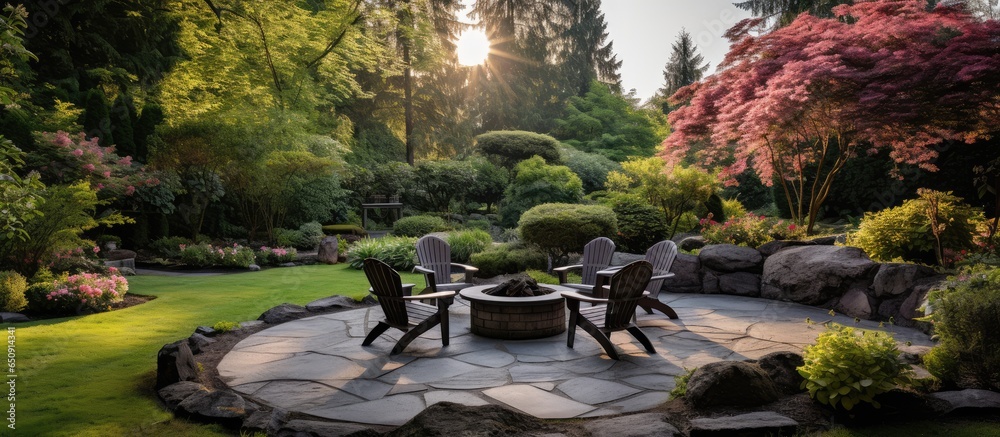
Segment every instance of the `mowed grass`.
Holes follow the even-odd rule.
[[[285,302],[303,305],[313,300],[336,294],[359,299],[367,294],[368,284],[363,272],[342,265],[321,265],[270,269],[262,271],[204,277],[137,276],[129,278],[130,293],[157,296],[155,300],[126,309],[87,316],[46,320],[16,326],[16,430],[12,433],[5,420],[0,435],[61,435],[86,436],[155,435],[212,436],[233,434],[217,426],[196,424],[177,419],[157,403],[154,389],[157,352],[163,345],[188,337],[198,325],[212,325],[220,321],[253,321],[267,309]],[[403,273],[403,281],[423,285],[422,277]]]

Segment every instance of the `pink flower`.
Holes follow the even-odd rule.
[[[78,148],[71,152],[74,156],[78,157],[82,157],[84,151]]]
[[[126,156],[118,160],[118,165],[123,166],[130,166],[132,163],[132,157],[130,156]]]
[[[127,186],[125,190],[125,194],[126,196],[130,196],[134,194],[136,189],[134,186],[130,185],[128,186]]]
[[[96,254],[100,252],[100,248],[98,246],[94,246],[92,250],[94,251],[92,252]]]
[[[97,186],[97,190],[101,190],[105,188],[105,185],[102,183],[98,183]]]
[[[104,171],[103,173],[103,177],[108,178],[112,177],[111,176],[111,172],[109,171]]]
[[[93,164],[88,163],[83,166],[83,169],[89,172],[94,172],[96,168],[95,167]]]

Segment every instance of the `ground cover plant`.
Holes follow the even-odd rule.
[[[155,381],[156,353],[162,345],[187,337],[199,325],[212,326],[219,322],[255,320],[264,310],[285,302],[303,305],[318,298],[339,294],[358,299],[368,294],[368,284],[363,273],[345,265],[327,266],[319,265],[204,277],[138,276],[129,279],[129,292],[157,296],[154,300],[130,308],[86,316],[46,320],[16,325],[18,378],[17,432],[24,435],[66,435],[81,436],[148,435],[215,436],[232,434],[216,426],[200,425],[177,419],[159,405],[152,387]],[[417,275],[401,272],[404,282],[422,283]]]

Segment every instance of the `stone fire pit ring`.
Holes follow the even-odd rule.
[[[563,286],[545,284],[541,286],[555,291],[543,296],[519,297],[495,296],[485,294],[484,291],[494,288],[497,284],[468,287],[459,292],[460,296],[470,302],[471,330],[473,334],[496,339],[513,340],[545,338],[564,333],[566,329],[566,307],[561,292],[574,290]]]

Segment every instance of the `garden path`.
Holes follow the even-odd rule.
[[[290,322],[256,333],[237,344],[218,366],[220,377],[233,389],[268,405],[333,420],[378,425],[402,425],[434,402],[447,401],[468,405],[501,404],[540,418],[583,418],[647,410],[667,401],[676,376],[691,368],[722,360],[755,359],[775,351],[800,351],[825,330],[823,323],[831,321],[852,327],[854,319],[843,316],[832,316],[825,310],[786,302],[722,295],[661,294],[660,299],[675,309],[681,318],[673,321],[659,314],[638,316],[638,324],[654,344],[657,352],[649,355],[627,332],[614,333],[612,339],[622,354],[622,361],[611,360],[588,334],[578,331],[574,350],[567,347],[565,334],[539,340],[503,341],[476,336],[470,333],[468,302],[458,298],[451,308],[451,339],[448,347],[442,347],[438,328],[413,341],[403,353],[389,358],[388,353],[401,333],[393,329],[368,347],[360,346],[365,335],[383,316],[378,306],[307,318]],[[914,329],[889,326],[881,330],[891,331],[898,342],[931,346],[928,336]],[[879,329],[877,322],[861,321],[855,325],[867,329]]]

